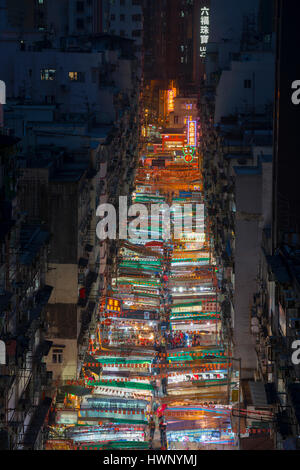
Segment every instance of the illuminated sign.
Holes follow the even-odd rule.
[[[205,7],[201,7],[200,26],[200,55],[201,59],[206,57],[206,52],[207,48],[206,46],[208,42],[209,38],[209,27],[210,23],[209,8]]]
[[[168,90],[168,97],[167,101],[168,105],[168,111],[169,113],[174,111],[174,100],[175,96],[174,89],[170,89],[172,90]]]
[[[197,136],[196,132],[197,128],[196,121],[188,121],[188,143],[190,147],[196,147],[197,143]]]
[[[0,105],[5,104],[6,104],[6,86],[4,82],[5,81],[0,80]]]
[[[107,308],[106,306],[107,311],[119,313],[121,312],[121,303],[120,301],[115,299],[109,298],[107,302]]]
[[[184,306],[172,308],[172,313],[190,312],[195,312],[202,311],[202,306],[196,305],[194,306]]]
[[[77,424],[78,419],[78,415],[77,411],[58,411],[57,414],[56,419],[56,423],[59,424]]]
[[[184,159],[187,163],[191,163],[193,161],[195,152],[195,148],[190,146],[186,146],[182,148],[183,153],[183,157]]]

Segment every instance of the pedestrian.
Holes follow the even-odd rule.
[[[166,446],[166,424],[164,422],[163,417],[160,418],[159,426],[161,442],[161,446],[164,447]]]
[[[161,382],[162,386],[162,391],[165,396],[167,393],[167,381],[166,377],[163,377]]]
[[[155,430],[155,422],[152,416],[151,417],[149,422],[150,436],[150,440],[153,441]]]

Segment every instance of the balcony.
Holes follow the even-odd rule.
[[[85,308],[89,299],[92,287],[92,284],[96,282],[98,277],[98,273],[91,271],[89,271],[83,283],[84,287],[81,288],[79,293],[78,306]]]
[[[24,337],[22,336],[28,335],[29,330],[35,330],[41,326],[41,315],[43,308],[47,305],[52,292],[53,288],[52,286],[45,285],[44,287],[37,291],[33,298],[28,300],[32,301],[32,306],[28,312],[28,316],[24,315],[22,322],[19,325],[17,329],[17,333],[19,337]]]
[[[34,363],[41,363],[42,360],[44,356],[47,356],[50,350],[53,343],[54,342],[50,341],[45,340],[41,342],[37,347],[32,358],[32,359]]]
[[[47,397],[40,403],[36,409],[31,421],[25,433],[23,443],[23,447],[27,450],[34,450],[40,433],[44,425],[52,403],[52,398]]]

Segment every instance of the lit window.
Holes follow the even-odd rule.
[[[80,82],[84,82],[85,80],[85,76],[83,72],[69,72],[69,80],[74,81]]]
[[[55,80],[56,76],[56,70],[54,69],[42,69],[41,72],[41,80]]]
[[[38,0],[39,5],[40,4],[43,4],[44,2],[44,0]]]

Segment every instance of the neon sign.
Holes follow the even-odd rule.
[[[205,7],[202,7],[200,11],[201,11],[200,22],[200,57],[205,59],[206,55],[207,45],[209,38],[209,27],[210,23],[209,8]]]
[[[183,157],[184,159],[187,163],[191,163],[193,161],[195,153],[195,148],[190,146],[186,146],[182,148],[183,153]]]
[[[168,90],[168,112],[170,112],[174,111],[174,102],[175,94],[173,88],[172,90]]]
[[[120,301],[115,299],[110,298],[108,299],[107,300],[107,305],[106,307],[107,311],[111,312],[120,313],[121,311],[121,303]]]
[[[188,121],[188,142],[189,146],[194,147],[196,147],[197,143],[197,139],[196,130],[197,129],[196,125],[196,121]]]

